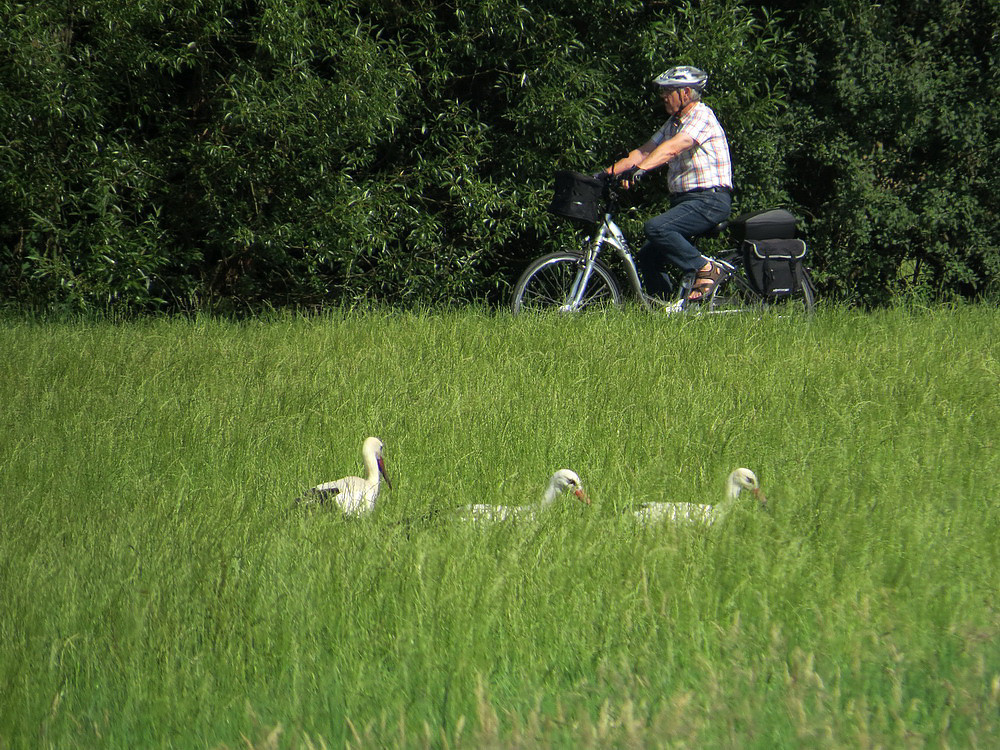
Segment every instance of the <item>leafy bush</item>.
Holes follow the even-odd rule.
[[[670,3],[548,0],[528,6],[507,0],[461,4],[299,0],[149,0],[141,4],[0,1],[4,29],[0,67],[0,290],[9,302],[51,309],[222,309],[376,299],[407,305],[474,299],[500,300],[527,260],[565,240],[569,230],[545,214],[553,170],[596,170],[648,137],[665,117],[647,84],[653,74],[681,61],[711,71],[709,98],[730,135],[739,189],[738,210],[786,204],[804,216],[825,292],[872,303],[900,291],[928,296],[984,294],[996,289],[998,267],[993,159],[997,128],[991,102],[978,92],[996,88],[995,10],[944,1],[872,5],[774,2],[767,9],[728,0]],[[647,214],[664,201],[653,185],[641,198]]]
[[[789,150],[793,193],[814,219],[812,228],[829,288],[868,304],[901,292],[925,296],[995,294],[1000,264],[996,189],[997,115],[993,103],[982,94],[997,89],[997,8],[936,0],[916,3],[839,4],[788,11],[802,40],[796,71],[793,148]]]

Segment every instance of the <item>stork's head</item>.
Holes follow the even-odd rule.
[[[552,476],[550,483],[550,488],[553,492],[553,496],[563,491],[568,489],[582,502],[588,505],[591,504],[591,500],[584,490],[580,478],[577,473],[569,469],[561,469]]]
[[[746,468],[738,468],[730,474],[728,482],[728,494],[730,498],[734,499],[739,496],[740,492],[744,490],[749,490],[753,493],[762,507],[767,507],[767,500],[759,485],[758,479],[754,472]]]

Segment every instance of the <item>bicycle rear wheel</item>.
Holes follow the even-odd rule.
[[[623,305],[623,297],[618,283],[611,271],[599,261],[594,261],[591,274],[577,304],[573,304],[585,270],[586,262],[582,254],[570,252],[557,252],[540,257],[531,263],[521,276],[513,289],[511,304],[514,315],[525,311],[539,312],[548,310],[568,312],[583,309]]]
[[[706,304],[708,313],[732,313],[741,312],[776,313],[780,315],[811,314],[815,308],[815,290],[808,273],[803,269],[803,283],[799,292],[782,298],[767,298],[755,290],[747,280],[741,268],[724,282],[718,286]]]

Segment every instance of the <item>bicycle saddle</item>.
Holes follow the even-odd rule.
[[[723,233],[729,226],[729,220],[726,219],[707,231],[697,236],[708,238],[712,238],[717,237]]]

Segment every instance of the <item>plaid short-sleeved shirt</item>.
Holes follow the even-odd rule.
[[[695,146],[680,155],[668,163],[668,187],[671,193],[681,193],[699,188],[722,187],[733,188],[731,159],[726,135],[711,108],[700,101],[681,119],[672,116],[654,135],[652,141],[657,145],[683,131],[696,142]]]

